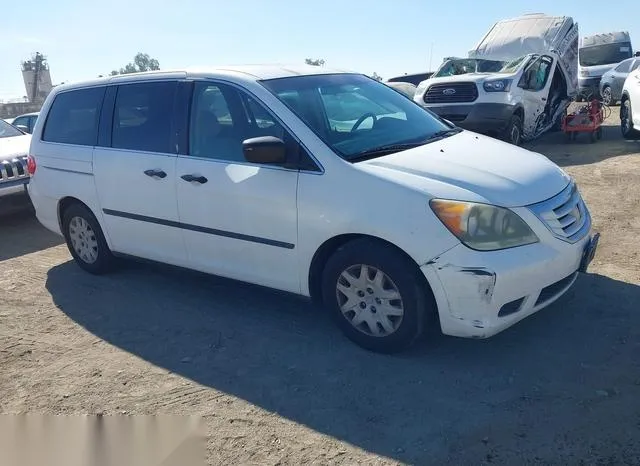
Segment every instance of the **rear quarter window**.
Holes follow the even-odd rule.
[[[42,139],[49,142],[94,146],[97,141],[98,125],[100,110],[106,87],[96,87],[63,92],[56,96],[47,117]]]

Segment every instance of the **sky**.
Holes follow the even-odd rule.
[[[24,2],[4,1],[0,31],[0,100],[23,97],[25,92],[19,64],[39,51],[48,58],[53,84],[93,78],[124,66],[140,51],[158,59],[163,69],[197,66],[268,63],[303,63],[306,58],[323,58],[328,66],[371,74],[375,72],[384,78],[436,68],[444,56],[465,55],[488,30],[495,21],[528,13],[572,16],[579,24],[581,35],[620,30],[629,30],[636,49],[640,49],[640,29],[638,0],[616,0],[614,10],[604,8],[602,0],[539,0],[528,2],[521,0],[458,0],[438,1],[416,0],[184,0],[168,2],[163,5],[161,0],[111,0],[107,2],[93,2],[85,0],[31,0],[26,8]]]

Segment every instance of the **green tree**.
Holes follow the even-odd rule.
[[[142,53],[137,53],[134,58],[133,63],[128,63],[124,68],[120,68],[120,70],[114,70],[110,73],[111,75],[126,74],[149,71],[157,70],[161,69],[158,60],[150,57],[148,54]]]
[[[307,58],[306,57],[305,62],[307,65],[318,66],[322,66],[325,64],[325,60],[323,59],[315,59]]]

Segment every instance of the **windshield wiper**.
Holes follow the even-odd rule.
[[[463,131],[461,128],[451,128],[449,129],[439,131],[417,141],[385,145],[366,150],[356,154],[348,158],[348,161],[353,162],[362,161],[377,157],[391,154],[397,152],[410,149],[424,145],[428,143],[433,142]]]

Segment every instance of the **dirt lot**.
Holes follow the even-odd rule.
[[[565,145],[561,134],[552,134],[532,145],[577,178],[603,239],[589,274],[580,277],[572,291],[554,305],[490,340],[475,341],[441,337],[396,357],[366,353],[345,340],[323,314],[299,299],[222,279],[153,266],[130,263],[113,275],[96,278],[80,271],[59,239],[41,228],[29,213],[0,217],[0,412],[140,414],[166,413],[203,415],[207,425],[209,463],[214,464],[520,464],[640,464],[640,143],[622,141],[617,127],[605,127],[604,140],[592,145],[583,140]]]

